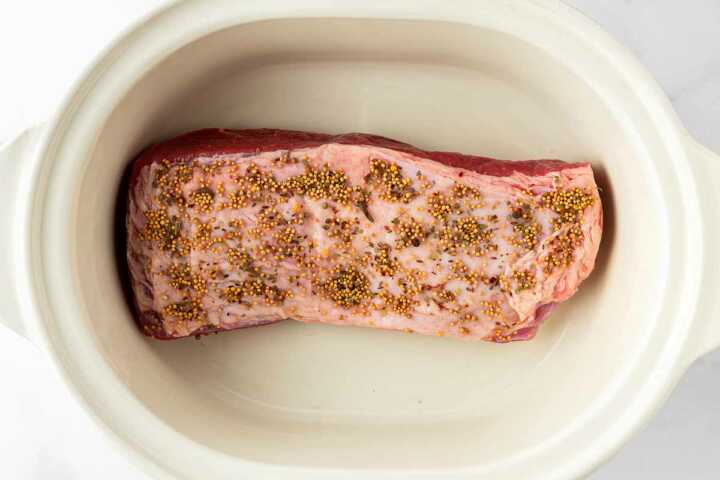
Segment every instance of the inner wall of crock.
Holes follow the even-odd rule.
[[[464,26],[427,22],[305,19],[255,23],[226,30],[201,39],[178,51],[151,70],[119,104],[102,131],[82,182],[77,225],[78,250],[92,256],[76,265],[89,323],[106,358],[134,395],[173,428],[197,442],[231,455],[263,462],[330,466],[399,467],[461,466],[502,460],[537,444],[581,417],[630,364],[652,330],[661,284],[662,212],[652,164],[626,129],[588,85],[547,54],[504,33]],[[202,338],[162,342],[145,338],[137,331],[122,285],[122,248],[116,237],[116,209],[120,180],[131,159],[147,144],[202,127],[276,127],[336,133],[358,131],[389,136],[428,149],[452,150],[510,159],[549,158],[592,162],[603,191],[606,226],[597,268],[575,297],[555,310],[535,340],[504,345],[473,343],[357,328],[285,323]]]

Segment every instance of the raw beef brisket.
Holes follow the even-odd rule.
[[[503,342],[532,338],[554,305],[569,298],[593,269],[602,231],[601,203],[590,165],[553,160],[505,161],[447,152],[428,152],[387,138],[363,134],[331,135],[279,130],[228,130],[210,129],[189,133],[146,149],[132,166],[127,216],[128,262],[141,332],[163,340],[270,323],[288,319],[344,325],[368,326],[464,339]]]

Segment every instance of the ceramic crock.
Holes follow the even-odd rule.
[[[141,468],[160,479],[308,478],[388,478],[565,479],[583,476],[619,448],[659,407],[692,361],[720,344],[718,217],[720,158],[690,139],[658,85],[627,51],[582,15],[553,0],[435,1],[218,1],[174,3],[141,20],[105,50],[75,85],[56,116],[6,145],[0,154],[0,318],[46,351],[76,398]],[[451,150],[509,159],[550,158],[591,162],[602,188],[606,225],[596,270],[574,298],[559,307],[533,341],[508,344],[476,344],[365,329],[284,323],[204,338],[162,342],[145,338],[135,328],[121,279],[121,176],[129,161],[148,143],[201,127],[278,127],[335,133],[357,131],[386,135],[428,149]]]

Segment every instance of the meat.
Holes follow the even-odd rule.
[[[531,339],[556,304],[570,298],[593,268],[602,233],[602,206],[590,165],[553,160],[505,161],[447,152],[429,152],[386,138],[364,134],[330,135],[280,130],[230,130],[208,129],[189,133],[148,148],[133,162],[127,212],[128,263],[140,329],[147,335],[163,340],[266,324],[288,319],[344,325],[366,326],[463,339],[502,342]]]

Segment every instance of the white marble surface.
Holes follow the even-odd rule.
[[[0,328],[0,478],[11,480],[91,480],[100,479],[149,480],[112,449],[111,445],[73,401],[38,349]],[[163,0],[26,0],[4,3],[0,23],[0,107],[0,143],[19,128],[46,119],[81,68],[121,29]],[[576,0],[568,1],[602,25],[639,57],[664,87],[691,133],[708,146],[720,152],[720,0]],[[716,455],[720,454],[720,351],[701,359],[692,367],[666,405],[646,429],[634,438],[617,456],[591,476],[592,480],[623,479],[720,479]]]

